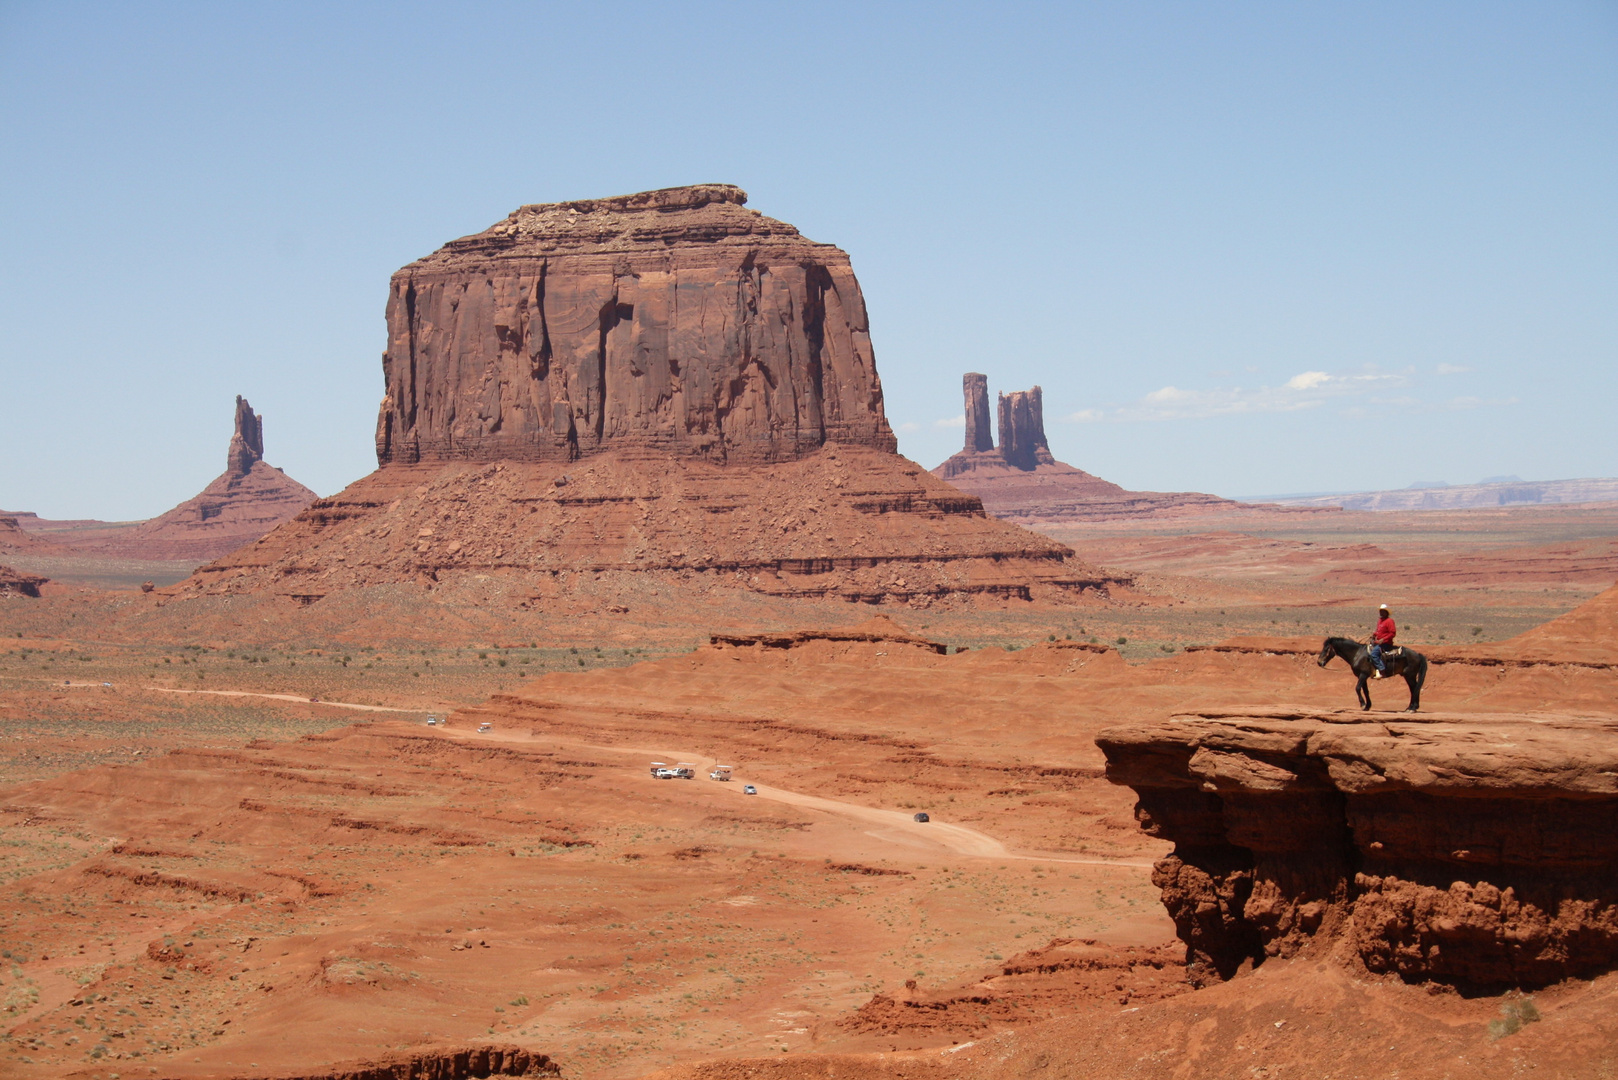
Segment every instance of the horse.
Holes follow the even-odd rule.
[[[1375,669],[1367,646],[1351,639],[1339,637],[1331,637],[1324,640],[1317,664],[1323,668],[1335,657],[1341,657],[1357,676],[1356,696],[1363,710],[1369,710],[1372,704],[1367,685]],[[1427,674],[1429,660],[1424,656],[1406,647],[1400,649],[1396,655],[1383,655],[1387,670],[1385,677],[1403,676],[1409,689],[1410,699],[1406,712],[1419,711],[1421,690]]]

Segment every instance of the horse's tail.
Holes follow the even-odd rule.
[[[1425,655],[1419,654],[1419,662],[1416,669],[1415,678],[1415,684],[1418,691],[1423,687],[1427,676],[1429,661]]]

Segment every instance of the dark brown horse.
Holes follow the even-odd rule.
[[[1323,668],[1335,657],[1341,657],[1357,676],[1356,696],[1363,710],[1369,710],[1372,704],[1367,684],[1375,670],[1366,645],[1350,639],[1339,637],[1325,638],[1318,660],[1319,666]],[[1427,674],[1428,661],[1423,655],[1402,646],[1395,654],[1383,656],[1388,671],[1384,677],[1403,676],[1411,693],[1407,711],[1419,711],[1421,690]]]

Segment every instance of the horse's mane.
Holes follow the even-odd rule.
[[[1338,636],[1330,636],[1326,638],[1325,644],[1331,645],[1335,645],[1339,643],[1358,646],[1361,643],[1354,639]]]

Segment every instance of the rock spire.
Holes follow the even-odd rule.
[[[989,514],[1023,523],[1056,523],[1091,520],[1112,520],[1242,509],[1243,505],[1215,496],[1198,493],[1133,492],[1054,459],[1049,449],[1043,422],[1042,388],[997,395],[998,445],[992,443],[989,430],[987,377],[978,373],[967,373],[963,379],[966,432],[964,448],[932,470],[933,474],[980,498]]]
[[[979,373],[968,373],[963,376],[963,388],[965,400],[965,439],[964,450],[968,452],[986,452],[993,449],[993,438],[988,401],[987,376]]]
[[[245,398],[236,395],[235,430],[227,450],[227,475],[240,478],[247,475],[254,463],[263,460],[262,416],[255,413]]]
[[[999,452],[1006,463],[1014,468],[1030,471],[1040,464],[1053,464],[1054,460],[1049,451],[1043,426],[1042,389],[1036,385],[1032,390],[998,395]]]

